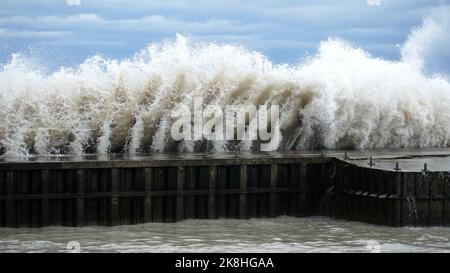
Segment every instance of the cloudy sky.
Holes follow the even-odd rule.
[[[4,63],[11,57],[11,53],[18,52],[38,58],[44,63],[49,63],[54,66],[78,64],[87,57],[99,53],[109,58],[123,58],[132,56],[136,51],[143,48],[149,43],[175,38],[176,33],[185,34],[196,40],[242,45],[250,49],[262,52],[276,63],[296,63],[307,54],[313,54],[320,42],[330,37],[339,37],[347,40],[356,46],[363,48],[375,56],[395,60],[401,58],[398,46],[404,43],[412,29],[419,27],[425,17],[435,14],[437,10],[444,10],[444,19],[448,28],[448,17],[450,9],[450,0],[305,0],[301,1],[279,0],[216,0],[212,1],[198,0],[162,0],[138,1],[112,0],[108,1],[90,0],[44,0],[36,1],[14,0],[0,0],[0,62]],[[440,49],[448,56],[448,50],[443,50],[441,45]],[[443,32],[448,35],[450,28]],[[450,62],[443,65],[450,66]]]

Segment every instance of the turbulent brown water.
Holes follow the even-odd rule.
[[[39,229],[0,229],[0,252],[74,252],[74,246],[79,244],[81,252],[450,252],[450,228],[395,228],[371,225],[355,222],[339,221],[328,218],[315,217],[307,218],[280,217],[272,219],[228,220],[189,220],[176,223],[153,223],[131,226],[74,228],[50,227]]]
[[[181,105],[190,105],[195,96],[203,99],[203,109],[212,106],[223,108],[227,105],[280,105],[280,128],[276,132],[271,150],[285,150],[357,148],[440,147],[448,146],[450,139],[450,83],[444,76],[429,75],[424,72],[419,38],[425,37],[420,29],[412,33],[401,49],[402,57],[401,61],[391,61],[375,58],[365,51],[339,39],[330,39],[321,43],[316,54],[296,65],[274,65],[266,56],[240,47],[210,43],[195,43],[180,34],[175,40],[151,45],[131,58],[123,60],[108,60],[96,55],[77,67],[65,68],[50,74],[43,73],[41,68],[20,54],[13,55],[12,59],[0,69],[0,154],[15,156],[34,154],[72,154],[122,152],[133,154],[156,151],[165,152],[225,151],[232,150],[251,151],[259,148],[254,141],[174,141],[169,134],[174,121],[170,114],[172,109],[179,109]],[[213,117],[204,116],[202,120],[207,121]]]

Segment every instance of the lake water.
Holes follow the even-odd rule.
[[[229,220],[188,220],[177,223],[152,223],[130,226],[69,228],[71,227],[22,228],[18,229],[0,228],[0,252],[158,252],[450,252],[450,228],[435,227],[431,228],[395,228],[338,220],[322,217],[301,218],[283,217],[269,219]]]

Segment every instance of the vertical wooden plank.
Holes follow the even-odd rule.
[[[405,188],[404,190],[405,182],[404,174],[402,171],[398,182],[401,185],[397,186],[397,189],[399,197],[399,205],[398,210],[399,208],[398,224],[399,226],[403,226],[404,218],[405,217],[404,213],[405,199]]]
[[[338,197],[339,201],[339,215],[338,219],[344,219],[346,216],[347,195],[343,192],[349,188],[347,186],[348,178],[346,175],[347,165],[345,165],[341,167],[340,172],[340,183],[339,188],[337,188]]]
[[[101,218],[99,222],[101,225],[108,225],[110,218],[110,198],[101,198],[99,204],[100,207],[99,212],[101,216]],[[110,187],[110,182],[109,175],[111,174],[111,170],[109,169],[103,169],[99,171],[101,175],[100,180],[100,186],[97,192],[102,193],[111,191]]]
[[[208,214],[208,218],[211,219],[215,219],[216,217],[215,197],[216,181],[216,166],[212,165],[209,168],[209,187]]]
[[[11,198],[13,197],[14,191],[14,174],[11,170],[6,173],[7,193],[6,192],[7,197],[9,197],[6,202],[6,227],[16,227],[16,217],[15,213],[14,200],[10,199]]]
[[[402,177],[402,173],[397,171],[390,176],[389,175],[389,179],[393,179],[388,181],[388,190],[386,191],[388,195],[393,195],[393,197],[390,201],[388,198],[385,202],[389,202],[389,211],[388,209],[389,217],[388,225],[393,226],[397,227],[401,225],[401,197]]]
[[[30,200],[29,202],[29,206],[31,206],[32,213],[31,218],[31,223],[32,227],[38,227],[42,226],[42,205],[43,201],[42,192],[41,187],[42,189],[41,171],[30,171],[29,173],[30,177],[28,179],[30,183],[30,190],[31,194],[36,194],[41,195],[39,199],[37,200]]]
[[[73,170],[68,170],[60,169],[55,171],[55,178],[58,182],[62,193],[66,194],[70,193],[74,193],[72,187],[74,184],[73,178],[74,178],[72,174]],[[74,220],[72,216],[74,210],[73,205],[73,199],[65,198],[61,200],[61,211],[60,215],[62,223],[62,225],[67,226],[74,226],[73,223]],[[68,172],[70,174],[63,175]]]
[[[449,203],[450,192],[449,187],[450,189],[450,174],[446,173],[443,187],[443,209],[442,213],[443,221],[443,226],[448,227],[450,224],[450,201]]]
[[[85,218],[86,218],[87,225],[93,225],[97,224],[101,222],[102,216],[99,212],[101,208],[101,198],[89,198],[84,200],[87,207],[86,212]],[[103,174],[105,169],[96,169],[94,170],[88,170],[86,171],[89,183],[86,183],[84,191],[87,193],[97,193],[101,187],[101,182],[99,174]]]
[[[218,175],[216,177],[216,188],[222,190],[227,188],[227,181],[229,174],[227,170],[231,167],[229,166],[220,166],[220,168],[216,169]],[[225,194],[216,195],[216,217],[219,218],[226,218],[226,200],[231,198]]]
[[[167,168],[166,167],[165,184],[163,185],[163,189],[172,191],[173,190],[177,191],[180,183],[181,191],[186,188],[184,183],[185,171],[184,169],[180,170],[176,167],[171,167]],[[160,207],[162,211],[165,205],[166,208],[165,219],[164,221],[173,222],[177,221],[177,209],[178,191],[177,194],[163,197],[161,200],[164,200],[164,205],[162,201]],[[185,200],[183,195],[180,200],[181,212],[182,217],[180,218],[185,219],[185,213],[184,215],[185,207]]]
[[[300,167],[300,174],[299,181],[300,179],[299,188],[300,192],[299,193],[299,198],[298,205],[299,203],[298,214],[294,216],[304,216],[308,215],[308,211],[307,200],[308,200],[307,196],[308,192],[307,173],[307,164],[301,162]]]
[[[76,203],[77,201],[76,208],[76,226],[83,226],[85,225],[84,221],[85,219],[84,204],[84,187],[83,182],[84,184],[84,178],[83,180],[84,173],[82,169],[76,171],[76,186],[77,198]]]
[[[144,189],[145,193],[144,202],[144,223],[151,222],[152,218],[152,204],[151,195],[152,179],[152,175],[153,169],[151,168],[145,168],[144,171]]]
[[[199,166],[195,166],[191,168],[185,168],[185,172],[184,187],[187,190],[192,190],[196,189],[197,172],[199,171]],[[192,219],[196,217],[195,204],[197,197],[196,195],[189,195],[184,197],[184,207],[185,205],[184,214],[185,212],[184,218],[187,219]]]
[[[179,166],[177,170],[177,198],[176,207],[177,205],[176,212],[176,221],[180,221],[184,219],[184,196],[182,192],[184,190],[183,185],[184,187],[184,182],[185,174],[184,176],[185,171],[183,166]]]
[[[444,173],[440,172],[431,172],[430,191],[430,197],[431,201],[430,208],[430,225],[438,225],[442,226],[444,224],[443,219],[444,203],[443,198],[445,177]]]
[[[432,191],[433,177],[433,173],[429,172],[428,171],[424,177],[424,182],[425,186],[427,189],[424,194],[427,200],[424,210],[425,214],[424,218],[425,225],[430,226],[432,223]]]
[[[416,221],[415,226],[426,226],[428,223],[428,213],[429,213],[428,209],[429,197],[428,199],[429,189],[427,176],[430,174],[425,171],[421,173],[414,173],[415,177],[414,190],[414,195],[416,215],[415,218]]]
[[[405,179],[404,192],[406,198],[407,204],[404,208],[404,215],[405,213],[404,219],[406,220],[405,225],[412,226],[417,226],[417,212],[416,191],[415,189],[417,176],[416,173],[405,173],[404,175]]]
[[[48,197],[49,189],[49,171],[47,170],[42,170],[41,176],[42,182],[42,216],[41,214],[42,220],[42,226],[48,226],[50,225],[49,220],[49,201]]]
[[[247,167],[247,176],[248,180],[246,184],[246,188],[249,189],[257,189],[258,187],[258,182],[260,182],[261,172],[260,165],[253,165]],[[262,198],[262,194],[250,194],[246,196],[247,207],[246,216],[249,218],[256,218],[257,216],[257,201],[258,201]]]
[[[239,215],[240,219],[244,219],[247,218],[247,169],[247,165],[241,165],[240,168],[240,189],[241,193],[240,194],[240,198]]]
[[[16,227],[15,206],[15,201],[12,199],[14,194],[14,173],[11,171],[7,171],[6,174],[6,193],[5,197],[7,198],[5,202],[6,207],[5,208],[5,226],[8,227]]]
[[[276,164],[272,164],[270,170],[270,186],[272,191],[270,195],[270,216],[275,218],[278,214],[278,210],[277,206],[278,202],[277,197],[278,199],[278,193],[274,192],[277,188],[278,167]]]
[[[340,219],[341,203],[341,193],[342,171],[342,164],[333,163],[335,169],[334,190],[334,195],[332,195],[332,200],[330,204],[331,210],[331,214],[330,216],[336,219]]]
[[[168,168],[164,168],[161,167],[153,169],[154,180],[152,182],[154,190],[158,192],[164,190],[166,189],[163,187],[168,187],[168,183],[164,182],[169,182],[165,180],[168,175],[170,169]],[[161,222],[163,219],[162,211],[163,209],[163,203],[164,197],[160,196],[155,196],[157,197],[152,198],[152,218],[153,222]]]
[[[119,208],[118,204],[119,200],[118,199],[118,170],[117,168],[113,168],[112,170],[111,168],[111,213],[110,218],[111,216],[110,222],[112,226],[114,226],[118,224],[119,216]]]
[[[31,223],[28,220],[29,216],[32,216],[33,212],[32,208],[28,206],[30,201],[21,199],[15,202],[16,212],[16,227],[30,227]],[[16,195],[20,195],[28,193],[27,173],[23,171],[18,171],[15,175],[17,176],[15,181],[16,185],[16,191],[17,189]]]

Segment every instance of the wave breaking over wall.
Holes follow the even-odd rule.
[[[189,103],[195,97],[202,97],[204,105],[267,105],[276,104],[280,106],[280,136],[276,141],[275,150],[405,147],[437,147],[448,146],[450,142],[450,83],[445,77],[425,75],[419,63],[404,60],[389,61],[372,57],[364,51],[338,39],[330,39],[320,44],[316,55],[297,65],[274,65],[264,56],[241,47],[208,43],[194,43],[184,36],[178,36],[175,40],[149,46],[130,59],[120,60],[108,60],[96,55],[77,67],[65,68],[50,74],[41,73],[28,59],[20,55],[13,55],[11,61],[3,66],[0,73],[0,153],[9,156],[39,154],[124,152],[128,153],[165,152],[171,151],[186,152],[201,151],[256,150],[258,146],[256,142],[196,141],[174,141],[170,135],[171,119],[170,110]]]

